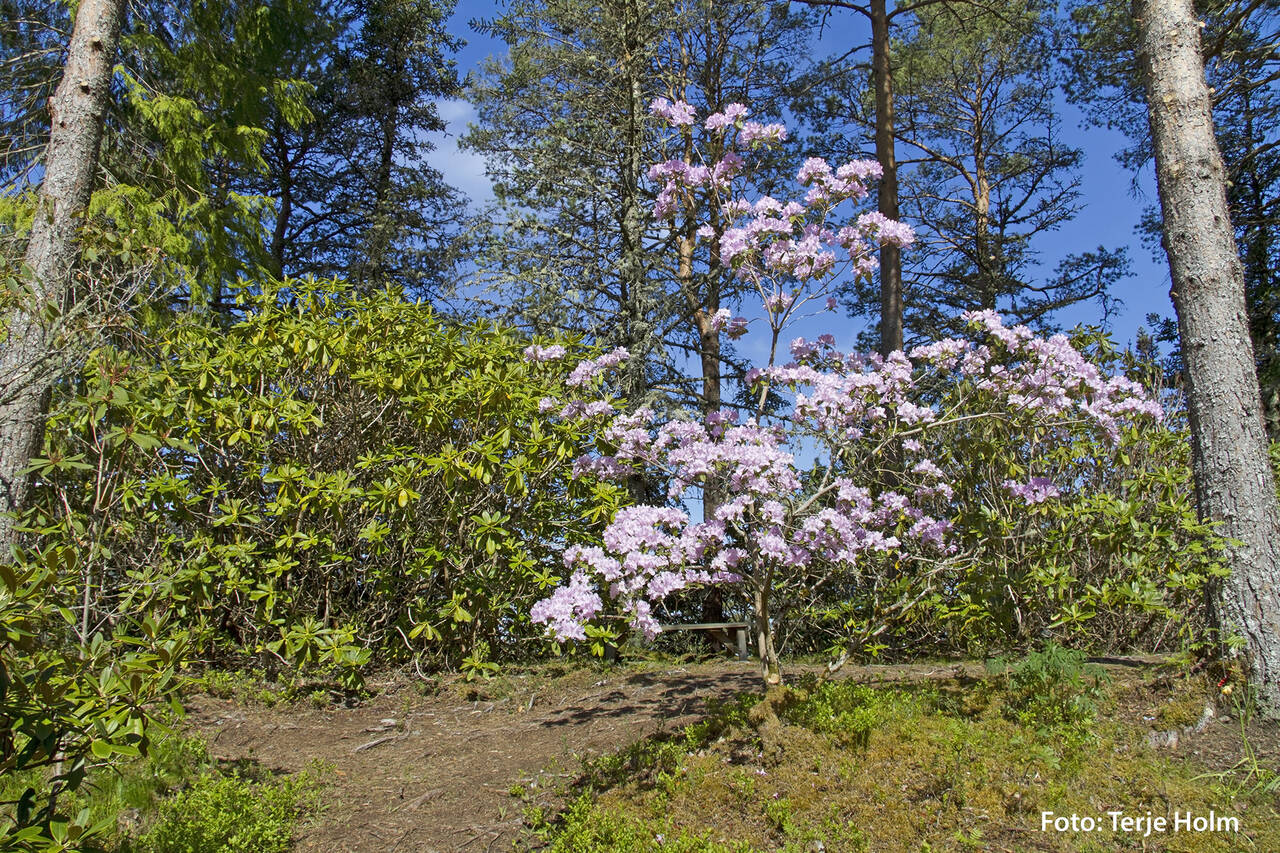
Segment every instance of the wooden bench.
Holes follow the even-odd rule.
[[[665,632],[672,631],[695,630],[705,631],[709,633],[712,639],[730,649],[736,649],[738,660],[744,661],[749,660],[747,641],[747,622],[731,622],[660,625],[660,631]],[[734,630],[736,643],[729,639],[729,630]]]

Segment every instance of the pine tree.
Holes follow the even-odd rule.
[[[1280,3],[1270,0],[1242,4],[1225,0],[1204,0],[1195,4],[1196,16],[1203,22],[1202,59],[1211,91],[1214,124],[1227,171],[1228,204],[1244,269],[1248,315],[1267,428],[1272,439],[1280,438],[1280,286],[1275,273],[1279,263],[1276,233],[1280,203],[1280,165],[1276,141],[1280,136],[1280,104],[1273,84],[1280,69]],[[1067,95],[1082,107],[1091,123],[1122,131],[1131,143],[1116,158],[1137,174],[1152,161],[1152,145],[1137,55],[1138,31],[1127,0],[1109,0],[1103,3],[1073,3],[1070,9],[1074,44],[1066,55],[1070,78]],[[1161,234],[1159,215],[1152,209],[1145,218],[1143,229],[1155,245]],[[1176,329],[1154,317],[1162,328],[1161,341],[1176,342]]]
[[[1052,328],[1052,312],[1079,301],[1097,299],[1107,311],[1114,302],[1109,291],[1129,266],[1122,250],[1099,249],[1069,256],[1051,273],[1040,272],[1036,262],[1036,238],[1070,220],[1080,209],[1077,175],[1083,153],[1063,143],[1054,100],[1058,79],[1054,55],[1057,39],[1053,8],[1047,3],[936,1],[898,5],[888,13],[893,35],[888,49],[876,42],[874,9],[841,2],[819,3],[862,11],[873,20],[872,69],[852,61],[852,54],[824,64],[799,104],[811,121],[828,129],[826,144],[838,146],[842,135],[850,155],[873,139],[877,155],[890,147],[880,140],[887,135],[894,141],[897,182],[880,188],[882,211],[886,192],[897,192],[893,207],[919,231],[921,239],[900,257],[902,285],[896,309],[902,312],[906,339],[917,341],[955,332],[962,311],[984,308],[999,310],[1017,321]],[[864,282],[853,288],[845,301],[858,314],[880,313],[883,341],[886,310],[894,302],[883,280],[878,288]],[[891,85],[881,82],[876,67],[890,67]]]
[[[51,379],[48,357],[53,344],[47,317],[67,308],[71,293],[71,272],[77,261],[79,230],[92,193],[123,15],[124,0],[82,0],[78,7],[62,76],[49,105],[52,129],[42,163],[43,172],[24,259],[24,274],[29,288],[16,305],[7,308],[4,320],[5,337],[0,353],[0,558],[5,562],[16,542],[13,513],[24,508],[31,481],[26,469],[35,454],[44,431],[44,418]]]
[[[1280,717],[1280,511],[1261,413],[1261,403],[1245,307],[1244,276],[1227,208],[1226,174],[1215,136],[1200,44],[1200,27],[1190,0],[1134,0],[1133,9],[1163,220],[1164,243],[1169,260],[1186,380],[1198,509],[1204,518],[1219,523],[1231,571],[1215,608],[1224,631],[1242,637],[1251,677],[1259,686],[1259,701],[1271,716]]]
[[[275,276],[343,277],[365,291],[389,285],[399,286],[412,296],[435,296],[443,289],[461,200],[426,159],[434,147],[428,136],[445,129],[435,102],[459,93],[456,69],[449,55],[461,45],[444,30],[453,3],[434,0],[354,0],[331,4],[308,37],[297,39],[285,60],[290,74],[309,83],[311,120],[299,123],[280,110],[268,117],[262,172],[246,171],[238,177],[244,190],[275,200],[266,248],[269,269]]]

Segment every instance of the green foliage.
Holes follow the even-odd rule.
[[[1196,512],[1188,440],[1178,398],[1167,395],[1165,424],[1121,430],[1115,443],[1070,423],[1046,430],[1013,414],[1001,419],[963,420],[953,427],[927,429],[918,437],[929,457],[956,474],[953,498],[935,498],[930,514],[951,520],[958,554],[943,560],[881,564],[866,571],[876,581],[830,586],[827,597],[814,596],[805,604],[815,616],[789,640],[795,649],[845,648],[859,637],[873,637],[880,626],[891,627],[898,638],[863,645],[870,652],[901,648],[967,654],[1022,647],[1043,637],[1086,647],[1096,652],[1195,646],[1207,640],[1203,600],[1211,585],[1227,574],[1221,558],[1221,540]],[[1121,369],[1137,380],[1150,379],[1150,368],[1127,353],[1116,353],[1105,336],[1084,329],[1074,339],[1104,369]],[[1004,481],[1026,482],[1030,476],[1046,476],[1061,490],[1061,497],[1030,505],[1003,487]],[[955,408],[947,397],[936,402],[942,412]]]
[[[638,819],[618,812],[594,808],[589,799],[584,797],[577,800],[569,809],[559,825],[534,821],[533,832],[550,837],[550,845],[544,848],[552,853],[628,853],[639,850],[656,849],[678,853],[747,853],[755,848],[742,844],[727,845],[713,842],[708,839],[671,826]]]
[[[538,401],[559,391],[532,379],[521,353],[525,339],[482,323],[466,328],[447,326],[429,309],[388,294],[336,296],[334,283],[299,282],[242,293],[242,316],[225,328],[199,315],[146,316],[123,345],[97,349],[79,376],[59,387],[44,451],[35,462],[38,498],[23,520],[39,554],[75,543],[82,552],[82,583],[63,593],[79,603],[90,634],[154,601],[164,617],[193,631],[201,656],[250,655],[292,670],[327,672],[349,689],[375,653],[383,662],[416,655],[428,663],[486,673],[488,660],[511,660],[539,650],[542,632],[528,622],[528,606],[558,581],[556,553],[568,542],[580,541],[618,505],[617,490],[571,474],[583,435],[581,425],[544,423]]]
[[[1063,731],[1087,728],[1094,720],[1103,694],[1101,685],[1107,677],[1101,667],[1087,663],[1085,652],[1067,649],[1054,643],[1048,643],[1040,650],[1015,663],[1005,658],[995,658],[987,664],[990,685],[998,694],[1005,716],[1037,731]]]
[[[29,850],[63,849],[102,831],[86,809],[69,818],[69,796],[82,786],[88,774],[134,758],[149,747],[159,700],[171,695],[177,684],[176,673],[186,651],[185,630],[170,623],[149,591],[139,590],[130,611],[119,613],[113,625],[96,625],[92,635],[85,628],[84,612],[73,609],[78,582],[91,571],[91,550],[64,542],[46,542],[16,565],[0,565],[0,779],[7,780],[5,801],[0,806],[0,849]]]
[[[239,173],[264,171],[269,120],[280,115],[282,126],[295,126],[313,118],[307,99],[312,90],[284,60],[299,42],[322,36],[327,10],[311,0],[272,0],[268,3],[216,0],[172,9],[160,4],[141,4],[122,38],[118,93],[104,139],[101,161],[113,178],[96,192],[89,212],[92,232],[128,243],[134,252],[145,246],[158,251],[163,259],[154,272],[166,288],[197,306],[223,308],[225,289],[236,279],[261,275],[268,263],[260,241],[262,223],[274,204],[271,194],[241,187],[232,178]]]
[[[289,849],[297,818],[317,807],[319,786],[328,767],[318,764],[303,773],[280,779],[247,766],[228,775],[219,769],[202,739],[182,736],[172,730],[156,735],[143,756],[92,766],[80,788],[63,792],[63,811],[79,816],[59,830],[57,822],[43,837],[24,843],[9,835],[0,836],[0,849],[51,851],[64,849],[57,835],[62,832],[67,850],[113,850],[122,853],[209,853],[239,851],[251,852]],[[48,784],[48,769],[6,775],[0,782],[0,800],[15,800],[26,787]],[[92,829],[77,835],[78,825]]]
[[[157,822],[139,840],[133,848],[138,853],[283,853],[291,848],[295,825],[299,818],[314,806],[314,779],[305,772],[278,783],[253,783],[239,776],[202,775],[188,788],[161,803]]]
[[[486,232],[480,277],[501,295],[489,309],[541,329],[574,330],[602,347],[625,346],[632,356],[624,369],[623,390],[632,399],[694,396],[705,411],[719,408],[721,378],[744,372],[728,345],[699,331],[697,318],[738,303],[755,292],[716,263],[707,264],[691,248],[677,249],[686,222],[671,230],[648,214],[654,194],[644,176],[649,165],[682,153],[663,149],[664,124],[647,113],[655,96],[679,97],[711,112],[735,101],[749,104],[755,118],[780,115],[797,59],[807,48],[809,14],[769,0],[723,3],[695,0],[581,2],[577,0],[514,0],[483,25],[483,32],[508,44],[506,56],[489,58],[469,80],[468,98],[478,115],[461,144],[485,156],[497,202],[477,225]],[[709,389],[691,381],[679,363],[686,356],[718,364]]]
[[[847,679],[821,681],[810,675],[800,680],[800,688],[804,695],[803,699],[788,706],[779,717],[784,721],[807,728],[814,732],[831,736],[843,746],[856,748],[867,747],[871,732],[878,723],[883,712],[882,703],[875,690]]]

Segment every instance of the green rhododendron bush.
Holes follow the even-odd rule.
[[[953,519],[965,559],[957,566],[952,582],[931,596],[926,618],[913,627],[912,643],[974,654],[1033,645],[1048,638],[1095,653],[1184,649],[1206,640],[1204,596],[1227,571],[1221,560],[1221,539],[1196,516],[1184,403],[1177,392],[1158,392],[1167,413],[1163,423],[1125,426],[1114,445],[1085,430],[1026,431],[994,420],[936,437],[937,452],[970,462],[957,468],[965,478],[956,484],[957,504]],[[1151,366],[1115,350],[1104,335],[1079,331],[1072,342],[1104,370],[1128,375],[1150,387],[1156,384]],[[1022,481],[1032,470],[1054,483],[1059,495],[1028,503],[990,485],[1005,478]]]
[[[981,656],[1052,640],[1097,654],[1190,649],[1208,640],[1204,599],[1227,572],[1221,558],[1221,538],[1196,515],[1184,402],[1177,391],[1159,388],[1158,370],[1127,352],[1117,351],[1106,334],[1080,329],[1071,342],[1103,370],[1142,382],[1164,403],[1164,421],[1123,427],[1113,444],[1079,423],[1043,429],[1012,418],[967,418],[924,434],[920,450],[956,476],[947,511],[957,549],[941,566],[883,557],[865,583],[836,594],[826,590],[796,603],[805,615],[784,625],[783,647],[793,653],[834,653],[861,639],[868,654],[904,660],[923,654]],[[1053,488],[1028,500],[1002,486],[1008,482],[1025,482],[1034,474]],[[892,459],[880,476],[893,480]]]
[[[236,320],[220,323],[201,315],[151,316],[91,355],[78,377],[58,388],[42,458],[37,460],[38,504],[24,517],[34,561],[50,548],[74,548],[73,564],[61,582],[75,632],[89,638],[110,631],[144,604],[189,632],[196,657],[227,664],[252,654],[259,663],[328,673],[353,684],[366,663],[415,659],[423,666],[479,669],[542,652],[541,629],[528,623],[528,608],[555,579],[557,553],[568,543],[586,541],[617,506],[620,490],[571,472],[583,438],[579,426],[543,421],[537,401],[558,389],[558,377],[531,374],[519,353],[528,341],[485,323],[460,328],[391,292],[362,296],[334,292],[338,284],[293,282],[260,292],[244,289]]]

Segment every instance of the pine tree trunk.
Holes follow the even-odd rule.
[[[883,175],[878,187],[878,211],[893,221],[899,218],[898,186],[894,132],[895,120],[890,59],[889,21],[885,0],[871,0],[870,12],[873,40],[873,77],[875,105],[875,120],[874,139],[876,156],[883,169]],[[880,353],[886,355],[903,347],[903,305],[900,250],[897,246],[886,244],[880,250],[881,302],[880,331]]]
[[[1280,716],[1280,515],[1262,420],[1260,395],[1248,325],[1243,273],[1227,211],[1225,173],[1214,133],[1200,47],[1200,26],[1190,0],[1134,0],[1133,11],[1139,26],[1140,50],[1163,217],[1164,243],[1169,260],[1186,374],[1197,501],[1201,516],[1221,523],[1220,533],[1239,543],[1227,546],[1231,576],[1224,582],[1217,616],[1225,630],[1244,637],[1250,675],[1259,688],[1260,704],[1273,716]]]
[[[44,174],[37,198],[37,207],[24,260],[32,291],[29,300],[5,316],[5,337],[0,349],[0,513],[10,513],[24,508],[31,479],[22,473],[41,444],[51,378],[49,350],[54,345],[43,309],[47,306],[63,307],[70,294],[71,272],[78,256],[77,232],[91,196],[120,31],[124,0],[82,0],[77,12],[63,76],[50,102],[51,135],[44,159]],[[0,559],[6,559],[16,537],[12,519],[0,515]]]

